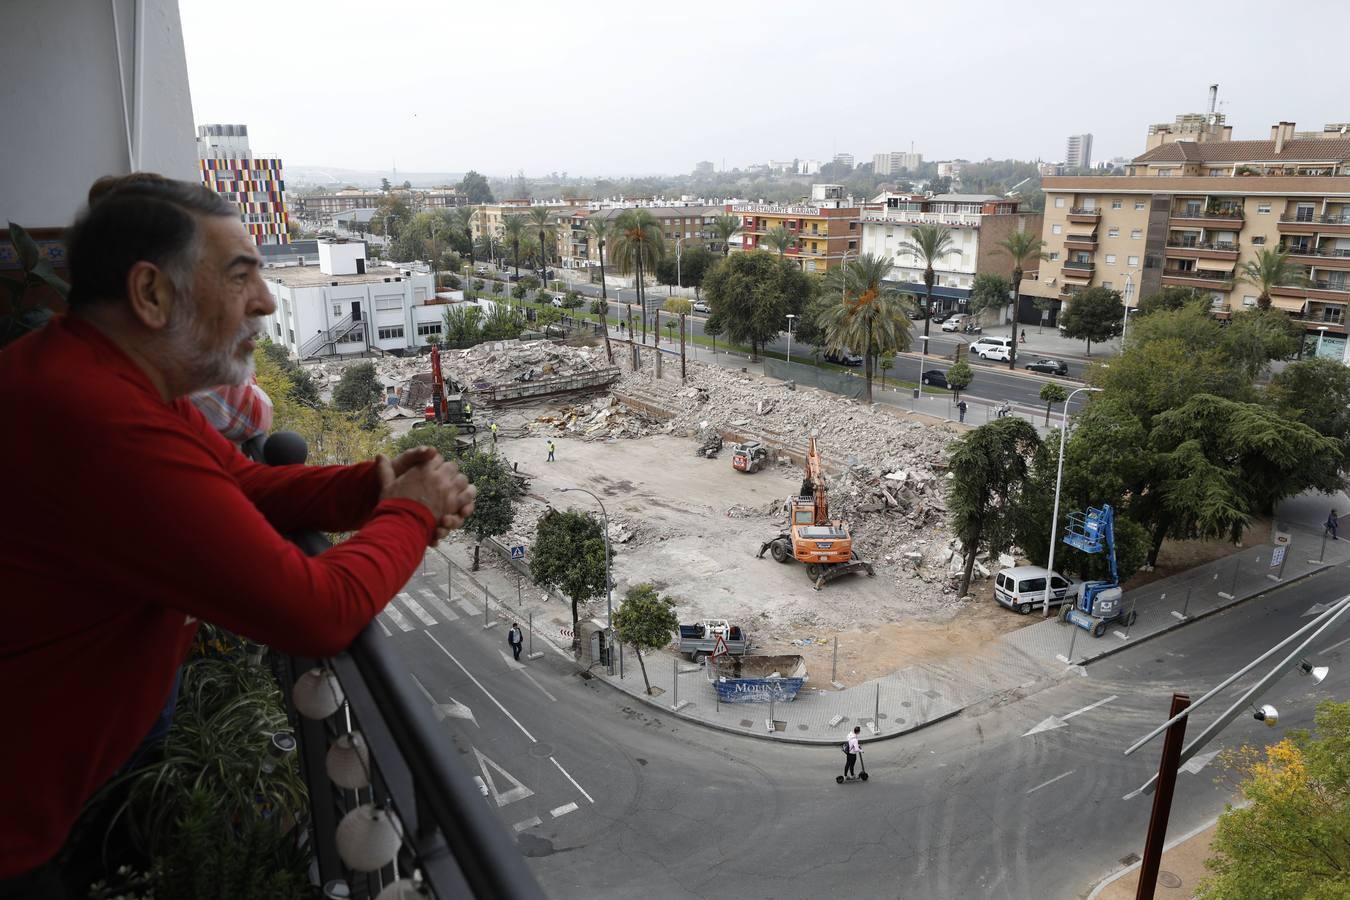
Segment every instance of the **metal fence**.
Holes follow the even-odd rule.
[[[772,357],[762,357],[764,375],[805,386],[818,388],[855,399],[863,399],[865,395],[865,382],[863,378],[844,373],[796,363],[791,363]]]

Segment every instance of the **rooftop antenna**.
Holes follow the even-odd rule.
[[[1218,84],[1214,83],[1209,86],[1209,121],[1211,125],[1216,123],[1217,100]]]

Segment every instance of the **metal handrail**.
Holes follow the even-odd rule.
[[[1212,210],[1204,209],[1196,211],[1192,211],[1186,208],[1175,209],[1170,213],[1171,218],[1221,219],[1244,219],[1244,214],[1241,208],[1234,207]]]
[[[1240,249],[1237,242],[1168,241],[1165,247],[1177,249],[1191,249],[1236,252]]]
[[[1062,268],[1068,268],[1084,270],[1090,270],[1094,268],[1095,264],[1090,261],[1086,262],[1071,260],[1065,260],[1062,264]]]
[[[425,885],[441,900],[453,897],[545,899],[545,895],[501,823],[494,817],[468,773],[445,750],[444,733],[425,699],[414,691],[406,663],[379,634],[372,621],[343,654],[326,661],[341,683],[349,712],[361,730],[370,752],[372,795],[390,802],[404,827],[400,871],[420,870]],[[335,787],[328,778],[324,761],[332,731],[329,721],[304,720],[293,708],[290,689],[299,675],[324,661],[278,655],[282,692],[299,744],[301,768],[310,799],[312,839],[322,883],[342,876],[350,886],[364,876],[370,897],[393,880],[393,867],[363,876],[345,871],[336,850],[336,829],[342,815],[362,801]],[[289,536],[309,556],[319,555],[331,545],[321,533],[309,531]],[[305,461],[303,451],[293,458],[303,441],[292,436],[290,450],[264,455],[274,464]]]
[[[1070,215],[1090,215],[1100,217],[1101,213],[1099,208],[1072,208],[1068,211]]]

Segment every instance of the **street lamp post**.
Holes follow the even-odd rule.
[[[1067,430],[1067,417],[1068,409],[1073,397],[1079,392],[1101,392],[1101,388],[1084,387],[1072,391],[1065,400],[1063,408],[1057,471],[1050,534],[1049,559],[1048,559],[1043,611],[1043,617],[1048,617],[1050,613],[1050,601],[1056,545],[1057,519],[1062,480],[1063,462]]]
[[[677,285],[683,288],[681,262],[683,237],[681,236],[676,238],[677,256]]]
[[[1122,323],[1121,344],[1121,350],[1124,351],[1124,342],[1126,329],[1130,312],[1131,312],[1130,303],[1133,287],[1133,277],[1132,273],[1125,273],[1126,282],[1126,286],[1123,297],[1124,315]]]
[[[607,602],[607,630],[612,636],[612,581],[610,575],[610,560],[611,556],[608,532],[608,518],[603,502],[596,494],[585,488],[574,487],[570,488],[558,488],[559,492],[565,493],[573,491],[585,493],[592,497],[599,504],[602,515],[604,544],[605,548],[605,571]]]
[[[927,335],[922,335],[917,337],[921,342],[921,352],[917,392],[916,396],[921,395],[923,383],[923,377],[924,367],[926,363],[926,351],[930,337]]]
[[[786,317],[788,321],[788,335],[787,358],[787,362],[790,367],[791,359],[792,339],[793,333],[792,328],[793,320],[798,317],[794,314],[787,314]]]
[[[1320,353],[1322,345],[1323,338],[1329,326],[1317,326],[1318,338],[1315,351],[1315,357],[1320,357]]]

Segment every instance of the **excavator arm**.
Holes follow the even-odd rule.
[[[814,501],[814,525],[820,525],[829,524],[828,503],[825,481],[823,474],[820,456],[816,446],[815,436],[809,438],[809,447],[805,467],[806,481],[810,483]]]

